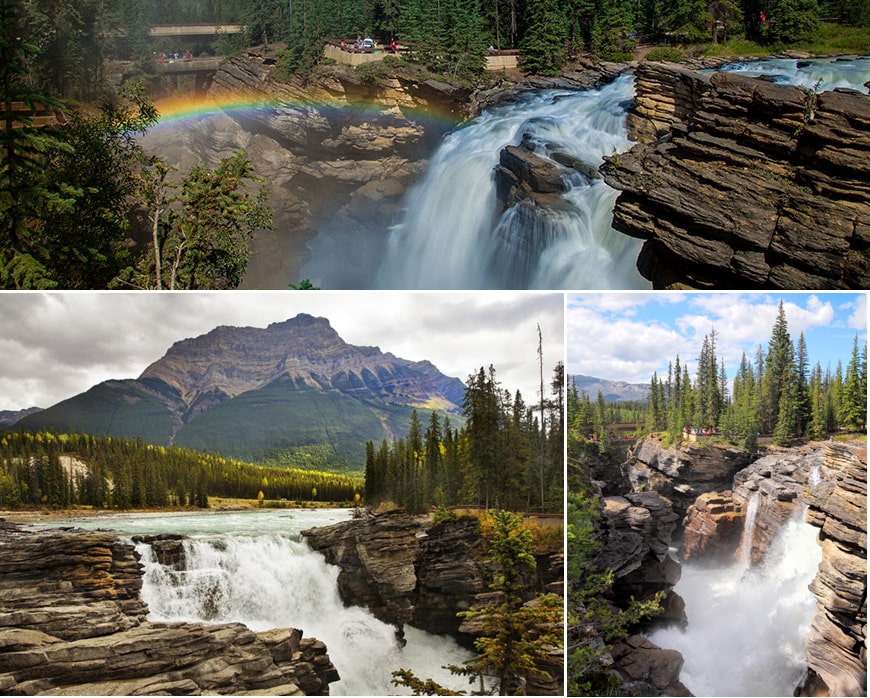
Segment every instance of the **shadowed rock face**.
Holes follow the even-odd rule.
[[[134,548],[107,533],[72,531],[21,532],[10,526],[0,529],[0,693],[7,695],[171,695],[213,693],[236,694],[250,691],[270,695],[328,695],[330,683],[339,679],[322,642],[302,636],[302,630],[280,629],[256,633],[237,623],[208,626],[190,623],[167,624],[145,622],[147,607],[139,598],[143,577]]]
[[[637,101],[628,122],[634,137],[644,142],[625,154],[613,157],[601,168],[608,184],[622,191],[613,214],[613,228],[646,241],[638,259],[638,270],[658,288],[868,288],[870,279],[870,97],[856,92],[838,90],[820,94],[729,73],[702,75],[678,66],[641,62],[636,71]]]

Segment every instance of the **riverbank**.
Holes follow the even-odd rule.
[[[209,508],[185,507],[173,507],[130,509],[123,510],[113,509],[102,509],[86,506],[82,506],[60,509],[0,509],[0,520],[23,524],[52,521],[71,521],[104,517],[133,516],[159,514],[170,516],[180,516],[196,514],[273,510],[278,509],[348,509],[351,505],[335,502],[266,501],[261,504],[255,500],[218,497],[209,497]]]

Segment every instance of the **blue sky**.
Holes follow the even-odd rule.
[[[715,326],[717,334],[717,357],[724,357],[729,379],[733,377],[743,352],[752,358],[759,343],[766,351],[779,300],[783,299],[790,335],[795,342],[804,331],[811,364],[820,363],[835,370],[838,359],[848,363],[856,333],[862,347],[867,335],[867,297],[865,293],[818,292],[812,293],[748,293],[655,292],[651,293],[580,293],[567,295],[567,370],[569,374],[582,374],[637,383],[648,383],[654,370],[667,376],[668,363],[679,353],[681,363],[688,359],[690,373],[693,377],[704,336]]]

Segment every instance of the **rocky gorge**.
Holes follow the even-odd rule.
[[[0,692],[6,695],[182,695],[198,694],[329,695],[329,684],[339,679],[324,644],[292,628],[253,632],[240,623],[206,625],[195,623],[152,623],[145,619],[149,609],[140,598],[143,571],[133,545],[119,541],[113,534],[66,529],[32,533],[0,521]]]
[[[648,490],[643,495],[674,497],[674,509],[684,511],[677,526],[677,549],[682,558],[713,572],[743,559],[745,566],[763,566],[779,533],[798,516],[819,529],[817,544],[821,549],[821,561],[810,587],[818,602],[805,644],[806,677],[793,687],[796,695],[863,695],[866,691],[866,451],[863,443],[824,442],[787,449],[772,448],[750,463],[748,454],[742,454],[743,463],[726,448],[712,444],[685,444],[664,449],[654,438],[639,442],[624,467],[636,489]],[[655,589],[669,589],[680,577],[680,565],[668,577],[661,574],[654,559],[632,591],[641,599]],[[612,528],[612,512],[630,510],[629,504],[635,495],[604,499],[605,519]],[[637,510],[624,518],[639,532],[645,519],[648,539],[650,518]],[[631,555],[612,546],[616,559],[607,564],[618,570],[622,560],[632,560]],[[678,695],[672,687],[658,685],[665,695]],[[663,635],[655,633],[655,641],[664,647]],[[691,617],[683,632],[693,633]],[[663,658],[664,666],[673,666],[673,659]],[[662,538],[660,530],[652,538]]]

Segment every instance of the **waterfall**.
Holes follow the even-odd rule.
[[[502,148],[523,141],[544,158],[557,151],[572,156],[597,169],[605,155],[626,150],[631,144],[625,132],[625,109],[633,96],[633,77],[626,75],[601,89],[581,92],[547,90],[530,93],[518,103],[492,109],[446,137],[429,164],[425,177],[407,194],[403,218],[390,233],[385,257],[374,285],[384,288],[490,289],[513,288],[648,288],[633,266],[642,243],[612,231],[609,217],[618,193],[599,180],[570,175],[565,180],[564,206],[557,212],[532,212],[528,207],[516,205],[498,216],[494,172]]]
[[[441,665],[461,663],[469,654],[451,640],[406,627],[407,648],[399,649],[394,628],[378,620],[365,609],[343,605],[337,587],[338,568],[327,564],[322,556],[315,553],[300,539],[277,533],[261,535],[231,535],[190,538],[184,541],[185,569],[176,570],[158,563],[149,544],[137,545],[145,571],[141,596],[150,608],[149,620],[218,623],[236,621],[256,631],[282,627],[302,628],[305,637],[314,637],[326,643],[331,660],[338,670],[342,680],[329,687],[333,695],[385,695],[398,692],[390,683],[391,671],[409,667],[417,674],[462,689],[464,681],[441,669]]]
[[[805,672],[806,640],[817,602],[808,588],[821,560],[821,549],[816,540],[818,531],[804,521],[805,508],[801,508],[779,531],[762,562],[747,572],[738,561],[725,567],[711,568],[689,563],[684,565],[682,575],[674,590],[685,599],[688,624],[685,631],[673,626],[650,633],[650,639],[661,647],[681,651],[685,660],[680,679],[695,696],[790,696]]]
[[[745,515],[743,532],[741,538],[739,564],[742,570],[746,571],[751,567],[752,559],[752,549],[754,537],[755,525],[759,499],[759,495],[758,491],[753,491],[747,504],[747,510]]]
[[[816,463],[811,466],[808,476],[808,484],[812,487],[818,485],[821,481],[820,465]]]

